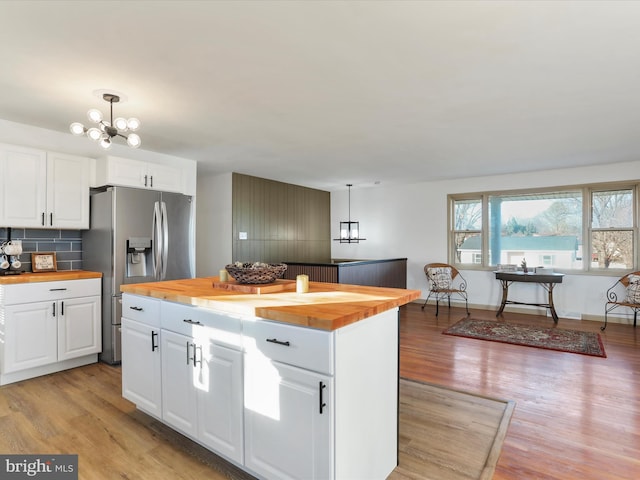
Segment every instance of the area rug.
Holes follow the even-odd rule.
[[[562,329],[553,327],[549,328],[506,323],[502,321],[484,320],[465,318],[445,330],[443,334],[500,342],[579,354],[601,357],[607,357],[604,348],[600,335],[596,333]]]
[[[488,480],[492,479],[516,402],[476,395],[431,384],[401,378],[400,383],[399,423],[399,464],[386,480],[405,480],[410,479],[433,480]]]
[[[493,475],[515,404],[511,401],[490,398],[401,378],[399,388],[399,463],[387,480],[419,479],[424,480],[490,480]],[[196,458],[223,477],[232,480],[254,480],[252,476],[240,470],[228,462],[154,419],[136,410],[131,415],[152,430],[155,435],[177,448]]]

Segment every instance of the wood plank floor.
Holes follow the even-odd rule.
[[[428,305],[423,312],[417,303],[401,308],[401,375],[407,377],[483,395],[515,400],[516,407],[493,479],[630,480],[640,477],[640,328],[610,323],[605,332],[600,332],[598,322],[559,319],[558,327],[601,333],[608,359],[443,335],[442,331],[465,316],[464,310],[441,308],[438,318],[434,316],[435,308]],[[544,326],[552,325],[552,320],[546,317],[505,312],[503,319],[510,322]],[[472,310],[473,318],[495,319],[494,311]]]
[[[429,306],[423,311],[417,303],[401,308],[400,368],[402,376],[482,395],[513,400],[517,403],[493,479],[627,480],[640,477],[640,329],[611,323],[602,336],[608,359],[443,335],[443,329],[464,317],[463,310],[442,308],[439,317],[434,317],[434,308]],[[132,404],[120,397],[120,369],[100,364],[70,371],[70,375],[52,375],[1,387],[0,404],[0,453],[44,453],[49,452],[78,453],[82,479],[143,478],[165,479],[198,478],[222,480],[225,476],[214,471],[196,458],[169,445],[138,421]],[[538,325],[552,325],[551,318],[507,313],[503,316],[506,321]],[[599,332],[600,323],[560,319],[559,327]],[[472,310],[472,317],[494,319],[493,311]],[[45,397],[46,409],[41,408],[43,392],[56,390],[57,394]]]

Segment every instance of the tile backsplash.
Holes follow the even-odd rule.
[[[23,252],[20,258],[22,264],[21,269],[26,272],[31,272],[31,253],[36,252],[56,252],[57,270],[73,270],[82,269],[82,232],[78,230],[51,230],[37,229],[11,228],[11,240],[22,240]],[[0,230],[0,243],[8,240],[9,229],[2,227]]]

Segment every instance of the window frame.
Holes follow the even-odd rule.
[[[582,199],[582,224],[581,229],[582,237],[581,268],[565,269],[556,268],[557,271],[566,272],[573,274],[588,274],[616,276],[625,273],[640,270],[638,256],[640,239],[639,230],[640,198],[639,200],[640,181],[626,181],[622,182],[613,182],[558,186],[541,188],[504,190],[454,194],[447,195],[448,217],[447,243],[448,247],[448,262],[460,269],[471,270],[496,270],[496,265],[489,265],[489,196],[521,196],[551,193],[560,193],[565,190],[569,192],[580,192]],[[633,257],[631,268],[610,268],[592,267],[591,260],[593,252],[592,233],[601,230],[610,230],[631,231],[633,238],[632,253]],[[629,228],[617,227],[613,229],[594,229],[592,225],[592,199],[594,193],[610,191],[624,190],[632,190],[632,221],[633,225]],[[476,200],[481,203],[482,215],[481,230],[455,230],[455,220],[454,215],[456,201],[468,201]],[[482,263],[462,263],[457,261],[455,241],[457,233],[463,233],[480,234]]]

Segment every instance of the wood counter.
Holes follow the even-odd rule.
[[[124,285],[120,288],[122,292],[156,298],[169,301],[208,308],[228,313],[251,315],[271,320],[331,331],[408,303],[419,298],[421,291],[411,290],[315,282],[309,282],[309,293],[296,294],[294,281],[290,288],[281,292],[261,294],[242,293],[223,289],[215,289],[212,284],[219,281],[218,277],[191,279]]]
[[[0,276],[0,285],[6,285],[28,283],[44,282],[98,278],[102,278],[102,273],[82,270],[64,270],[66,271],[49,272],[31,273],[31,272],[20,274]]]

